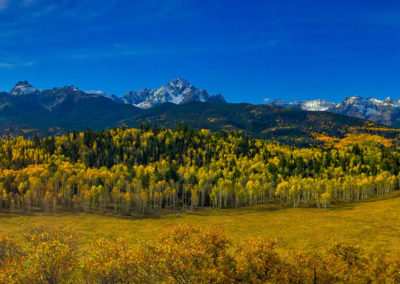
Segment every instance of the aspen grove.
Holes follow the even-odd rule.
[[[379,136],[373,135],[353,135],[331,145],[303,148],[281,145],[275,142],[248,138],[244,133],[223,131],[213,133],[208,130],[192,130],[180,124],[172,131],[144,125],[139,129],[116,129],[98,132],[88,130],[84,132],[71,132],[59,137],[25,139],[21,137],[0,139],[0,210],[13,213],[23,212],[28,213],[39,210],[53,215],[59,210],[78,210],[90,213],[119,212],[129,214],[153,214],[165,208],[194,210],[201,207],[228,208],[271,202],[279,203],[283,206],[328,208],[331,203],[357,201],[388,193],[399,188],[400,151],[398,146]]]

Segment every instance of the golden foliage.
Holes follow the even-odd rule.
[[[157,240],[149,243],[139,242],[134,243],[119,239],[115,241],[100,239],[94,242],[88,251],[77,257],[77,253],[56,236],[38,242],[16,243],[9,250],[15,250],[12,257],[0,265],[0,283],[394,283],[399,281],[400,257],[396,256],[389,257],[378,253],[366,253],[358,247],[342,243],[334,243],[326,249],[317,253],[308,253],[301,251],[294,251],[284,254],[277,252],[277,240],[254,237],[236,244],[232,242],[221,229],[207,229],[197,226],[182,225],[166,229]],[[10,241],[8,236],[1,235],[0,243]],[[49,234],[60,235],[52,230]]]
[[[353,145],[357,144],[363,146],[367,146],[371,147],[379,144],[389,148],[392,144],[391,140],[378,135],[374,135],[363,133],[361,134],[347,134],[345,138],[342,139],[334,146],[339,148],[344,147],[349,145]]]

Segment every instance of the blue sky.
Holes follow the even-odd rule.
[[[337,101],[351,95],[400,98],[400,2],[380,0],[370,1],[280,0],[260,1],[152,0],[114,0],[102,1],[82,0],[78,1],[56,0],[0,0],[0,90],[10,90],[16,81],[26,79],[39,88],[51,88],[55,86],[74,85],[84,90],[101,90],[119,95],[142,87],[156,88],[176,77],[185,78],[197,87],[206,89],[211,93],[220,93],[232,102],[262,103],[265,98],[279,98],[287,100],[320,98]]]

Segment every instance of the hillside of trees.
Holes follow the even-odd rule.
[[[195,210],[202,207],[231,208],[274,202],[283,206],[328,208],[329,204],[350,201],[356,202],[371,197],[383,195],[399,188],[400,178],[400,149],[393,141],[380,136],[368,134],[353,134],[341,139],[332,139],[323,146],[308,148],[298,148],[267,141],[250,138],[239,132],[229,131],[211,132],[207,130],[193,130],[179,124],[173,131],[144,125],[139,129],[116,129],[98,132],[88,130],[84,132],[71,132],[63,136],[55,137],[25,139],[21,137],[0,140],[0,210],[11,213],[40,211],[53,214],[60,210],[75,210],[90,213],[116,212],[126,214],[155,214],[161,210]]]
[[[193,102],[177,105],[170,103],[165,103],[149,109],[140,109],[130,105],[116,103],[109,99],[102,97],[92,97],[70,88],[61,88],[59,94],[49,94],[45,101],[48,105],[48,100],[53,100],[59,96],[62,103],[56,106],[42,106],[43,101],[38,97],[31,94],[26,96],[12,96],[0,93],[0,122],[0,135],[11,137],[23,136],[30,139],[36,134],[41,137],[65,134],[68,131],[83,131],[87,128],[99,131],[116,127],[133,127],[138,128],[143,123],[166,128],[172,128],[181,122],[194,129],[209,129],[213,131],[242,131],[253,138],[274,140],[289,145],[295,145],[300,147],[321,144],[314,136],[315,133],[343,138],[347,133],[363,133],[376,134],[391,138],[399,137],[400,130],[384,126],[361,119],[327,112],[304,111],[297,109],[289,109],[268,105],[255,105],[243,103],[211,103]]]

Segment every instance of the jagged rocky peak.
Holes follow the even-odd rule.
[[[206,90],[198,89],[186,80],[181,78],[177,78],[172,80],[167,84],[155,90],[146,89],[146,88],[136,91],[130,91],[122,97],[123,102],[134,105],[134,106],[145,109],[164,103],[182,104],[194,101],[218,103],[226,102],[224,98],[220,95],[209,95]]]
[[[169,88],[170,87],[175,88],[179,90],[183,90],[187,88],[194,88],[187,80],[180,78],[176,78],[172,80],[168,83]]]
[[[347,97],[343,100],[341,104],[347,105],[351,104],[358,103],[365,101],[366,100],[359,96],[350,96],[352,97]]]
[[[388,97],[383,101],[387,103],[392,103],[394,101],[390,96]]]
[[[21,81],[17,82],[13,88],[10,92],[11,95],[24,95],[34,93],[38,91],[38,90],[27,81],[25,80],[26,81]]]

